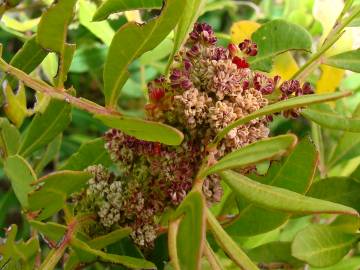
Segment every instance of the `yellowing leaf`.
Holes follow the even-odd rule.
[[[246,20],[242,20],[244,21],[239,21],[233,24],[231,28],[231,39],[234,44],[238,44],[244,40],[245,39],[250,39],[252,34],[261,26],[259,23],[252,21]]]
[[[281,81],[288,80],[296,73],[299,68],[297,63],[290,52],[286,52],[275,57],[272,71],[270,73],[271,76],[279,75],[281,77]]]
[[[7,84],[3,87],[4,93],[6,99],[6,103],[4,107],[4,110],[7,116],[16,126],[16,127],[20,127],[28,113],[27,114],[26,98],[25,89],[24,85],[20,82],[19,83],[19,87],[17,92],[15,95],[10,85],[8,84]]]
[[[286,52],[275,57],[272,70],[270,73],[271,76],[279,75],[282,81],[287,80],[291,78],[293,74],[295,74],[298,69],[298,65],[290,52]],[[242,20],[244,21],[239,21],[233,24],[231,28],[231,40],[234,44],[238,44],[245,39],[251,39],[252,34],[261,26],[259,23],[252,21],[246,20]]]
[[[5,14],[2,18],[2,22],[3,22],[5,26],[11,29],[21,32],[25,32],[31,30],[39,24],[40,18],[37,18],[24,21],[25,22],[19,21]]]
[[[320,94],[321,93],[330,93],[335,91],[336,89],[340,84],[344,76],[345,72],[345,70],[325,65],[321,65],[321,67],[322,73],[320,78],[317,83],[316,88],[316,92]]]

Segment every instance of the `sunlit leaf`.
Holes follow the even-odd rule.
[[[9,84],[5,82],[3,86],[3,88],[6,104],[5,102],[4,109],[5,113],[10,120],[14,123],[16,127],[20,127],[28,114],[27,109],[26,97],[25,88],[24,84],[20,82],[16,93],[13,92],[13,90]]]
[[[1,157],[5,159],[6,158],[17,153],[19,147],[20,139],[20,134],[16,127],[9,123],[9,121],[5,118],[0,118],[0,141]]]
[[[298,232],[292,244],[292,252],[293,256],[308,263],[312,266],[321,267],[329,266],[338,262],[348,253],[356,239],[352,234],[345,233],[335,228],[324,225],[311,225]]]
[[[360,49],[357,50],[349,51],[335,55],[325,59],[325,64],[338,68],[343,69],[350,70],[359,73],[360,71]]]

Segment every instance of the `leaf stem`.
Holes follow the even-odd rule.
[[[207,241],[205,241],[204,250],[204,254],[207,258],[208,261],[210,265],[213,270],[223,270],[223,268],[219,260]]]
[[[178,257],[177,248],[177,236],[180,223],[181,219],[181,217],[177,219],[169,222],[168,233],[168,246],[169,254],[173,268],[176,270],[181,270],[179,261]]]
[[[20,81],[21,81],[27,86],[38,92],[40,92],[52,98],[65,101],[82,110],[87,111],[93,114],[110,115],[114,115],[118,116],[122,114],[116,111],[99,105],[89,100],[81,98],[78,98],[68,93],[65,89],[61,89],[55,88],[42,81],[33,78],[24,72],[10,65],[0,58],[0,69],[4,72],[10,75],[16,77]]]

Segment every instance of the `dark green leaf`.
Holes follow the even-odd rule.
[[[71,106],[64,102],[57,100],[51,100],[49,104],[44,113],[38,113],[33,119],[31,123],[25,132],[22,137],[22,141],[19,149],[19,153],[24,156],[28,156],[36,150],[48,144],[65,129],[71,120]]]
[[[227,155],[221,159],[214,165],[209,168],[206,172],[207,175],[211,174],[228,169],[240,168],[247,166],[252,165],[265,160],[269,160],[278,158],[287,153],[289,149],[293,148],[297,141],[296,135],[288,134],[286,135],[282,135],[275,137],[264,139],[246,146]]]
[[[131,234],[131,229],[129,228],[122,228],[115,230],[105,235],[99,236],[89,241],[88,244],[91,248],[96,249],[100,249],[105,248],[105,247],[115,243],[126,237]]]
[[[93,18],[94,21],[98,21],[106,19],[110,14],[120,12],[132,10],[143,9],[158,9],[162,8],[163,0],[112,0],[106,0],[98,9],[95,14]]]
[[[302,27],[292,23],[287,22],[283,20],[277,19],[264,24],[252,35],[252,39],[258,46],[258,54],[254,57],[249,59],[252,68],[263,71],[270,72],[272,65],[272,61],[274,57],[284,52],[291,50],[298,50],[311,51],[312,41],[311,35]]]
[[[102,260],[108,262],[119,264],[123,265],[130,268],[141,269],[156,269],[156,266],[152,263],[143,259],[129,257],[127,256],[123,256],[112,254],[108,254],[99,250],[93,249],[86,243],[76,238],[72,238],[71,242],[71,246],[76,250],[77,254],[81,253],[81,256],[85,256],[91,260],[92,258],[95,259],[98,257]]]
[[[105,143],[102,137],[94,140],[87,142],[80,146],[78,152],[74,154],[67,160],[63,166],[61,166],[61,170],[82,170],[86,169],[86,168],[91,165],[101,164],[107,168],[112,163],[110,159],[109,155],[105,148]]]
[[[351,71],[359,73],[360,71],[360,49],[356,49],[358,50],[349,51],[326,58],[324,63],[331,66],[342,69],[351,70]]]
[[[47,55],[49,53],[45,50],[37,43],[36,36],[33,37],[26,41],[22,47],[14,56],[10,61],[10,65],[11,65],[23,71],[28,74],[32,72],[44,59]],[[9,78],[9,82],[12,88],[16,87],[15,79]]]
[[[41,159],[37,162],[34,170],[37,175],[39,175],[43,170],[51,161],[55,159],[59,152],[62,140],[62,134],[60,134],[50,143],[48,145],[42,155]]]
[[[342,232],[335,228],[324,225],[311,225],[298,232],[292,244],[292,252],[293,256],[308,263],[312,266],[319,267],[324,267],[332,265],[339,261],[348,253],[356,239],[354,235]]]
[[[229,170],[219,173],[222,178],[238,195],[243,197],[257,205],[263,207],[290,213],[322,213],[345,214],[359,216],[355,209],[342,205],[305,196],[295,192],[282,188],[262,184],[252,180],[245,176]]]
[[[100,69],[105,61],[107,52],[107,48],[104,46],[105,47],[99,46],[95,46],[93,47],[89,47],[77,49],[70,67],[69,71],[75,73],[82,73],[95,70]]]
[[[300,142],[286,160],[282,163],[273,163],[266,176],[260,177],[252,177],[257,181],[264,184],[276,186],[284,188],[303,194],[307,191],[311,184],[317,167],[318,154],[314,145],[307,137]],[[239,210],[239,216],[225,229],[232,235],[242,236],[247,235],[254,235],[267,232],[280,226],[288,220],[289,216],[290,215],[257,207],[242,197],[237,197],[237,201]],[[258,222],[258,220],[267,220],[267,222]]]
[[[234,241],[224,230],[209,210],[207,212],[207,220],[208,224],[218,243],[221,247],[227,254],[241,269],[246,270],[258,270],[258,268],[248,257],[240,248]]]
[[[341,130],[349,132],[360,132],[360,118],[358,117],[349,118],[341,115],[333,111],[329,105],[325,104],[321,104],[321,106],[312,106],[302,111],[302,115],[306,118],[324,127],[332,129]]]
[[[110,47],[104,70],[104,91],[106,104],[111,107],[115,107],[119,98],[121,90],[129,76],[128,67],[133,61],[144,53],[153,49],[174,29],[177,24],[179,19],[183,12],[186,2],[182,0],[168,0],[161,12],[160,16],[144,25],[140,25],[134,22],[130,22],[121,27],[115,35]]]
[[[30,184],[36,180],[36,174],[32,169],[29,163],[23,158],[20,156],[17,155],[8,157],[4,164],[4,169],[6,174],[11,181],[12,186],[17,198],[23,207],[27,208],[29,204],[28,201],[28,193],[33,190]]]
[[[136,137],[137,139],[149,141],[160,142],[164,144],[171,145],[178,145],[182,142],[183,138],[183,134],[178,130],[170,126],[161,123],[144,120],[138,118],[134,118],[122,116],[100,115],[94,116],[99,119],[106,125],[110,127],[118,129],[129,135]]]

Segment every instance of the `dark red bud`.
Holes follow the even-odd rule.
[[[232,57],[236,56],[239,50],[237,46],[235,44],[231,43],[229,43],[227,47],[229,51],[231,56],[234,56]]]
[[[248,68],[249,66],[248,62],[244,59],[240,58],[239,57],[235,56],[232,61],[232,63],[234,63],[237,67],[239,69],[244,68]]]
[[[165,95],[165,90],[160,88],[156,88],[151,90],[149,96],[151,101],[157,102],[158,101],[162,99]]]

